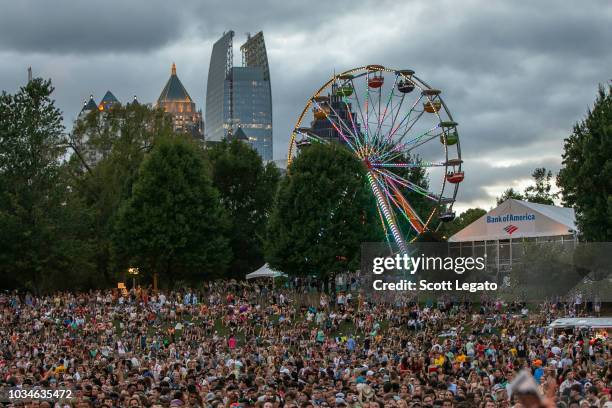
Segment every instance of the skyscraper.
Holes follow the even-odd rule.
[[[259,32],[254,36],[249,35],[246,42],[240,47],[242,54],[242,67],[233,67],[233,30],[225,33],[213,46],[207,84],[206,106],[207,140],[218,141],[227,138],[229,132],[236,134],[237,130],[241,129],[250,145],[259,153],[263,160],[267,161],[272,160],[272,104],[269,68],[263,33]]]
[[[224,139],[229,128],[229,120],[231,117],[231,95],[230,88],[231,72],[233,65],[233,41],[234,31],[227,31],[213,46],[208,74],[207,85],[205,114],[206,126],[206,139],[213,141],[220,141]]]
[[[202,112],[196,110],[196,106],[180,80],[176,73],[176,66],[173,62],[171,70],[171,75],[161,93],[157,101],[157,106],[161,108],[172,116],[174,130],[178,132],[188,133],[199,139],[203,138]]]

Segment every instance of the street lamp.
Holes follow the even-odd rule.
[[[132,276],[133,284],[133,289],[135,289],[135,279],[136,277],[139,273],[139,269],[135,267],[130,267],[128,270],[128,274]]]

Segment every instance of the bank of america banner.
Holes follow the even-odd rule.
[[[520,238],[572,235],[576,233],[575,217],[572,209],[548,205],[536,204],[510,199],[490,211],[485,215],[451,237],[448,241],[455,242],[498,240]]]

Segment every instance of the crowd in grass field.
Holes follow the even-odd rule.
[[[510,383],[523,369],[531,372],[547,407],[611,407],[612,363],[609,338],[585,332],[551,332],[547,326],[553,318],[588,312],[582,306],[551,303],[528,307],[522,304],[508,304],[492,299],[475,304],[442,299],[430,305],[399,297],[391,301],[351,291],[332,296],[316,293],[316,302],[304,301],[314,297],[310,288],[274,288],[260,284],[226,281],[205,284],[201,289],[154,293],[141,288],[124,294],[116,290],[34,296],[27,293],[6,292],[0,295],[0,386],[9,387],[74,390],[73,398],[65,401],[4,401],[11,406],[52,407],[131,407],[294,408],[523,407]]]

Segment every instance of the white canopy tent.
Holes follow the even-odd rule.
[[[541,238],[545,240],[554,237],[562,237],[572,239],[577,231],[574,209],[534,203],[512,199],[508,199],[472,223],[449,238],[448,242],[496,241],[500,240],[530,238]]]
[[[281,272],[271,269],[267,262],[264,265],[255,271],[246,275],[247,280],[259,278],[269,278],[286,277],[287,275]]]
[[[547,242],[572,243],[577,242],[577,228],[574,209],[534,203],[513,199],[508,199],[472,223],[448,238],[449,248],[455,256],[488,256],[487,264],[495,263],[498,270],[509,270],[513,262],[519,261],[524,241],[533,242]]]

